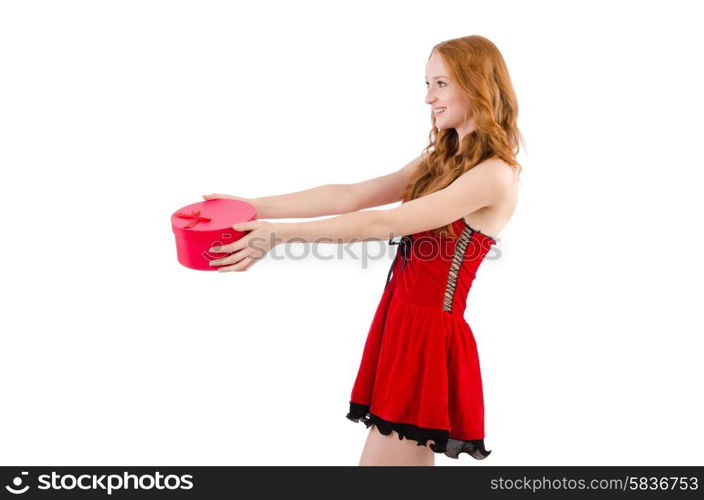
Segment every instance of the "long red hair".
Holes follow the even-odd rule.
[[[470,104],[475,122],[475,130],[465,136],[460,144],[457,132],[454,128],[439,130],[435,125],[435,117],[431,110],[432,129],[429,135],[429,144],[423,149],[422,160],[402,194],[403,199],[408,201],[445,188],[461,175],[481,162],[492,157],[500,158],[512,167],[517,167],[522,173],[522,166],[515,160],[519,149],[519,140],[522,136],[517,126],[518,104],[504,59],[497,47],[485,37],[473,35],[441,42],[432,48],[430,58],[435,51],[441,56],[450,80],[458,87]],[[452,223],[433,230],[437,234],[448,232],[454,239],[456,235]]]

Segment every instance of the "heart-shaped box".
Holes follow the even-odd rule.
[[[174,212],[171,217],[172,229],[175,235],[178,261],[184,266],[196,270],[217,270],[218,266],[210,266],[209,261],[229,255],[229,253],[221,253],[209,252],[210,247],[228,244],[241,238],[247,232],[237,231],[231,227],[240,222],[255,220],[257,216],[255,207],[247,202],[231,199],[211,199],[188,205]]]

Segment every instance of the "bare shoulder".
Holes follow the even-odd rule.
[[[492,157],[484,162],[495,172],[498,177],[504,179],[506,182],[511,183],[516,179],[517,168],[511,165],[502,159],[496,157]]]
[[[498,235],[511,217],[516,207],[518,195],[518,175],[519,169],[498,158],[491,158],[482,162],[473,168],[468,173],[477,170],[483,177],[480,181],[491,194],[491,200],[478,210],[467,214],[464,218],[469,225],[478,229],[488,235]]]
[[[509,188],[514,185],[517,178],[517,169],[500,158],[492,157],[479,163],[464,174],[474,178],[480,178],[485,181],[489,181],[494,185],[502,187]]]

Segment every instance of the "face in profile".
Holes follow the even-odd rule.
[[[455,128],[461,137],[473,130],[474,124],[470,105],[455,83],[450,80],[441,56],[434,51],[426,66],[426,80],[427,92],[425,101],[432,108],[435,125],[438,129],[444,129]]]

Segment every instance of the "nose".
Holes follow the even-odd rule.
[[[436,99],[434,96],[433,90],[431,86],[428,86],[427,90],[426,91],[426,95],[425,100],[426,104],[432,104]]]

